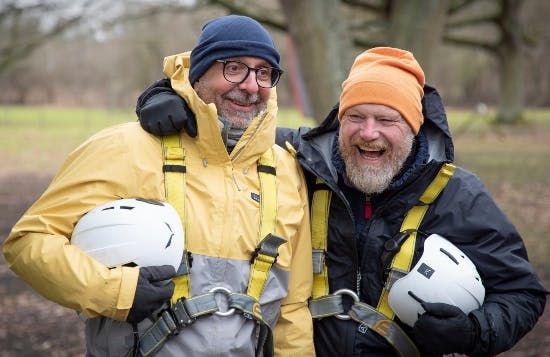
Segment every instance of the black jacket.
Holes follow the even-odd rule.
[[[365,303],[376,306],[384,283],[380,258],[385,240],[397,233],[409,208],[416,203],[443,163],[453,161],[454,150],[441,98],[434,88],[426,85],[423,103],[424,123],[417,138],[415,148],[404,169],[386,193],[370,198],[373,205],[373,216],[367,220],[360,215],[366,196],[342,183],[338,160],[337,139],[339,124],[336,107],[318,128],[278,129],[277,143],[291,142],[297,151],[297,157],[303,168],[311,191],[316,176],[321,177],[333,192],[329,216],[328,247],[327,258],[330,292],[345,288],[355,291]],[[423,238],[432,233],[437,233],[450,240],[475,263],[486,290],[486,299],[481,309],[471,312],[480,325],[480,336],[473,355],[494,355],[510,348],[533,327],[543,311],[547,294],[528,261],[526,249],[518,232],[494,201],[478,177],[462,168],[458,168],[439,197],[430,207],[420,226],[413,264],[419,259],[423,248]],[[354,320],[343,321],[329,316],[313,323],[317,356],[390,356],[395,354],[391,346],[370,330],[360,332]],[[412,338],[411,329],[401,325]]]

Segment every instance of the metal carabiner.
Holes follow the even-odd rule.
[[[352,298],[354,302],[359,302],[359,298],[357,294],[353,291],[349,289],[341,289],[334,292],[333,295],[347,295],[351,297]],[[335,316],[335,317],[341,320],[348,320],[352,318],[347,314],[339,314]]]
[[[215,293],[220,292],[225,293],[223,294],[227,296],[232,293],[231,292],[228,288],[222,287],[214,287],[208,292]],[[228,316],[232,315],[235,311],[235,308],[231,308],[223,312],[218,310],[219,311],[217,311],[213,313],[219,316]]]

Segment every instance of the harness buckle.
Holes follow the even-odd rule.
[[[185,298],[179,298],[173,306],[162,313],[163,317],[165,313],[169,314],[173,321],[175,325],[175,327],[171,332],[172,335],[177,335],[184,328],[190,325],[194,320],[185,307]]]
[[[407,229],[407,230],[399,232],[384,242],[384,250],[381,256],[381,263],[383,275],[383,280],[387,279],[387,277],[391,269],[389,267],[392,260],[399,251],[402,245],[409,236],[409,235],[415,231],[415,229]]]
[[[253,252],[251,256],[250,263],[252,264],[256,258],[260,258],[261,260],[271,264],[275,264],[279,255],[278,251],[278,247],[282,244],[286,242],[286,239],[272,233],[268,233],[260,242]]]

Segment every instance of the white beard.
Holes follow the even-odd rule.
[[[406,136],[404,144],[398,147],[394,147],[388,158],[388,163],[381,167],[362,165],[357,164],[354,158],[356,147],[344,147],[340,138],[339,145],[341,156],[344,161],[346,169],[346,174],[347,178],[352,185],[363,193],[369,194],[380,193],[387,189],[396,175],[400,172],[407,158],[411,151],[414,140],[414,133]]]

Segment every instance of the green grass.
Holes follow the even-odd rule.
[[[0,106],[0,157],[4,171],[23,170],[31,170],[43,172],[55,172],[66,155],[88,137],[102,128],[126,121],[136,120],[135,114],[130,111],[76,108],[26,107]]]
[[[526,112],[527,124],[521,126],[495,127],[490,120],[492,113],[481,115],[461,110],[448,110],[450,126],[454,137],[456,163],[477,174],[485,183],[499,204],[522,233],[533,261],[543,274],[550,279],[550,261],[546,258],[550,251],[550,190],[548,190],[550,166],[550,110],[534,110]],[[88,137],[102,128],[123,122],[137,120],[132,110],[114,110],[73,108],[17,107],[0,106],[0,158],[4,174],[22,170],[51,175],[55,173],[68,153]],[[314,126],[314,122],[303,117],[295,110],[279,109],[278,125],[287,127]]]
[[[32,170],[48,172],[55,172],[61,164],[63,159],[84,140],[101,129],[112,125],[137,119],[133,110],[119,110],[75,108],[34,107],[0,106],[0,158],[3,164],[4,172],[10,172],[14,170]],[[296,110],[281,109],[279,112],[278,125],[288,127],[296,127],[300,125],[315,125],[313,121],[302,116]]]
[[[513,126],[495,126],[491,119],[494,114],[480,115],[457,110],[449,112],[448,116],[455,145],[455,162],[479,174],[488,184],[493,185],[504,180],[513,184],[518,185],[530,182],[544,182],[547,178],[549,168],[550,148],[548,141],[550,137],[550,110],[528,110],[525,116],[527,120],[525,124]]]

